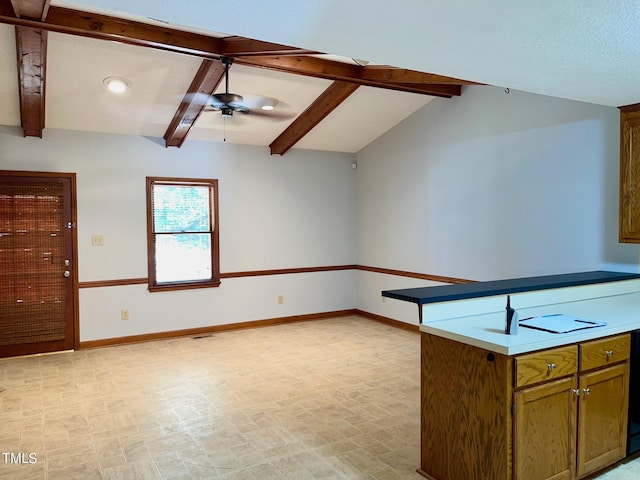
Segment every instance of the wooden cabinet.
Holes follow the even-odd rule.
[[[626,452],[629,376],[630,335],[626,334],[585,343],[580,345],[579,406],[577,464],[577,476],[581,477],[607,466],[624,457]]]
[[[421,333],[421,463],[418,472],[427,478],[434,480],[512,480],[511,440],[512,420],[511,412],[513,364],[510,357],[433,335]]]
[[[629,373],[630,334],[625,334],[520,356],[514,359],[516,367],[514,402],[515,408],[514,433],[514,478],[518,480],[575,479],[604,468],[625,456]],[[523,382],[525,375],[518,372],[528,372],[532,369],[520,366],[536,365],[538,375],[529,375],[531,381]],[[524,388],[534,381],[544,382],[534,387]],[[562,380],[550,381],[563,376]]]
[[[575,376],[549,382],[514,393],[515,416],[514,425],[514,478],[525,480],[541,480],[545,479],[570,480],[575,478],[576,464],[576,449],[577,397],[575,393],[577,387]]]
[[[525,386],[560,378],[577,373],[578,367],[578,349],[576,345],[570,345],[515,357],[514,361],[516,368],[515,384],[516,388],[521,388]]]
[[[580,344],[580,371],[585,372],[593,369],[607,366],[630,359],[630,351],[631,339],[630,334],[625,334],[612,337],[609,337]]]
[[[515,366],[515,386],[514,401],[515,413],[513,437],[514,478],[520,480],[569,480],[575,478],[576,466],[577,402],[578,345],[570,345],[519,356],[513,359]]]
[[[627,362],[579,376],[579,389],[580,393],[578,431],[579,431],[577,453],[577,476],[581,477],[607,466],[624,457],[626,452],[626,439],[628,400],[629,366]]]
[[[439,337],[422,333],[421,464],[418,472],[432,480],[484,479],[501,480],[574,480],[599,470],[625,456],[629,370],[628,365],[630,338],[627,334],[510,357]]]
[[[627,243],[640,243],[640,104],[620,108],[620,164],[619,219],[619,241]]]

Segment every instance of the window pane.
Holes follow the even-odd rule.
[[[156,236],[156,283],[179,282],[212,279],[211,235],[207,234],[164,234]]]
[[[210,232],[210,188],[206,186],[154,185],[153,198],[154,220],[154,232]]]

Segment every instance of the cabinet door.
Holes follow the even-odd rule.
[[[519,391],[514,394],[515,410],[514,433],[514,480],[562,480],[575,478],[577,397],[575,391],[577,384],[576,376],[572,376]]]
[[[580,394],[578,427],[579,431],[578,442],[578,476],[580,477],[609,465],[624,457],[626,453],[626,442],[628,402],[629,368],[628,362],[615,366],[581,375],[579,379]]]
[[[619,242],[640,243],[640,111],[622,111],[620,121],[621,136],[620,153],[620,173]]]

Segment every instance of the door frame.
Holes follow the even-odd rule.
[[[52,172],[27,171],[0,170],[0,177],[4,176],[23,177],[34,177],[58,179],[65,179],[69,181],[71,189],[70,198],[72,228],[71,233],[72,265],[75,267],[71,269],[72,310],[73,343],[73,349],[78,351],[80,343],[79,320],[79,299],[78,276],[78,246],[77,223],[77,202],[76,173]],[[18,353],[17,356],[22,355]]]

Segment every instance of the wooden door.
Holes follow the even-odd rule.
[[[581,375],[579,379],[580,396],[578,430],[578,468],[577,472],[579,477],[603,468],[626,456],[626,444],[628,401],[629,369],[628,362],[615,366]]]
[[[77,296],[75,210],[75,175],[0,171],[0,357],[66,350],[74,348],[77,342],[76,314]]]
[[[577,380],[574,376],[518,391],[515,395],[514,449],[514,480],[569,480],[575,478],[576,465],[576,432],[577,398],[575,391]]]

